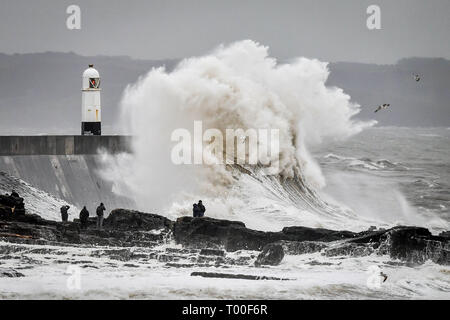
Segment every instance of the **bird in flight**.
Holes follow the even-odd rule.
[[[390,104],[385,104],[378,106],[376,110],[374,112],[376,113],[381,110],[390,107]]]
[[[421,78],[418,74],[414,74],[414,78],[416,82],[418,82],[422,79]]]

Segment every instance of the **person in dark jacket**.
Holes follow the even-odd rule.
[[[100,230],[102,229],[103,222],[104,216],[103,210],[104,212],[106,209],[103,203],[102,203],[97,207],[96,211],[97,217],[97,229]]]
[[[200,213],[200,211],[198,207],[198,204],[194,203],[193,206],[193,217],[199,217]]]
[[[202,200],[199,200],[198,205],[197,204],[199,211],[199,217],[203,217],[206,210],[205,206],[202,204]]]
[[[65,205],[60,208],[61,215],[62,221],[63,222],[67,222],[68,220],[68,211],[70,207],[71,206]]]
[[[80,219],[81,227],[82,229],[86,229],[87,227],[89,215],[89,211],[86,208],[86,206],[84,206],[80,213]]]
[[[12,213],[16,214],[17,215],[24,215],[25,213],[25,207],[24,200],[21,196],[20,198],[19,194],[14,190],[13,189],[10,195],[10,198],[14,205],[12,208]]]
[[[20,198],[19,194],[14,190],[13,189],[10,196],[12,197],[19,198]]]

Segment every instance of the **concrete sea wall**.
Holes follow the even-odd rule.
[[[0,156],[31,155],[76,155],[95,154],[100,150],[105,150],[109,153],[113,154],[123,152],[130,152],[131,136],[122,136],[118,135],[110,136],[47,136],[0,136]]]
[[[134,208],[134,201],[114,192],[114,183],[103,178],[100,173],[102,166],[101,157],[98,153],[101,149],[111,154],[130,152],[131,137],[127,136],[0,136],[0,170],[25,181],[33,186],[80,208],[86,204],[91,215],[95,215],[95,208],[100,202],[104,202],[108,210],[119,207]]]

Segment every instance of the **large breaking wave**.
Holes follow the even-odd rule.
[[[344,139],[376,123],[356,121],[352,118],[360,111],[360,106],[350,101],[350,96],[344,93],[342,89],[325,85],[329,72],[326,63],[313,59],[299,58],[290,63],[279,64],[275,59],[269,56],[268,48],[250,40],[246,40],[218,48],[205,56],[185,59],[170,73],[163,67],[151,70],[148,74],[126,89],[122,101],[123,121],[130,134],[135,136],[133,144],[134,154],[108,159],[113,162],[104,174],[115,179],[117,192],[132,195],[140,208],[147,211],[156,210],[172,217],[190,213],[193,202],[201,198],[207,205],[207,215],[220,218],[239,219],[251,227],[262,229],[278,229],[283,226],[296,224],[333,227],[351,227],[355,218],[353,213],[326,203],[317,196],[317,190],[327,184],[320,168],[309,153],[308,148],[327,140]],[[280,139],[277,169],[274,175],[268,176],[260,173],[260,167],[212,165],[173,165],[170,156],[174,143],[170,141],[172,131],[180,127],[192,130],[194,120],[202,120],[204,129],[216,128],[223,132],[227,129],[243,129],[260,128],[280,130]]]

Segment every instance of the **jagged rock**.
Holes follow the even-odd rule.
[[[353,238],[357,236],[357,234],[353,232],[347,231],[338,231],[326,229],[318,228],[312,228],[295,226],[293,227],[286,227],[282,229],[283,234],[290,236],[292,240],[297,241],[314,241],[329,242],[333,241]]]
[[[291,280],[293,279],[262,276],[249,275],[239,274],[227,274],[223,273],[203,272],[193,272],[192,271],[191,276],[198,276],[210,278],[219,278],[234,279],[255,280],[281,280],[285,281],[287,280]]]
[[[216,249],[209,249],[203,248],[205,249],[201,249],[200,254],[200,255],[213,256],[222,256],[222,258],[225,254],[226,253],[222,250]]]
[[[410,264],[414,263],[419,264],[424,263],[427,259],[439,264],[450,265],[450,248],[449,239],[441,236],[433,236],[426,228],[398,226],[391,229],[360,233],[357,237],[338,244],[326,249],[323,254],[326,256],[365,256],[373,253],[389,255],[393,259],[398,259],[406,262]]]
[[[325,249],[323,253],[322,254],[329,257],[336,256],[347,256],[358,257],[367,256],[371,254],[375,251],[373,247],[369,245],[363,244],[347,243],[345,243],[338,246],[330,248]]]
[[[307,254],[311,253],[318,252],[327,247],[327,244],[322,242],[310,241],[288,241],[282,240],[284,241],[275,242],[283,247],[285,254],[292,255],[298,255]]]
[[[204,218],[182,217],[175,222],[173,230],[175,241],[189,247],[200,248],[219,248],[222,246],[226,246],[232,230],[240,230],[245,229],[245,225],[241,222],[214,219],[205,217]]]
[[[306,262],[307,265],[316,266],[330,266],[339,265],[342,263],[337,263],[337,264],[329,262],[318,262],[320,261],[312,260],[314,261]]]
[[[25,276],[21,273],[13,269],[7,268],[0,268],[0,277],[23,277]]]
[[[1,211],[5,211],[5,213],[12,213],[15,215],[24,215],[25,213],[24,199],[20,197],[17,197],[9,195],[0,195],[0,206],[4,207]]]
[[[450,244],[448,238],[433,236],[426,228],[412,227],[396,227],[389,230],[387,230],[380,240],[382,244],[380,250],[389,254],[392,259],[399,259],[407,262],[422,263],[429,259],[438,264],[450,265]]]
[[[173,223],[172,221],[162,216],[154,214],[147,213],[143,213],[138,211],[122,209],[114,209],[110,214],[104,221],[104,228],[112,228],[118,230],[134,230],[132,229],[143,230],[170,229]]]
[[[355,237],[357,234],[347,231],[338,231],[323,229],[317,229],[301,227],[294,227],[284,228],[282,232],[266,232],[249,229],[242,222],[205,218],[181,217],[174,223],[174,237],[176,242],[184,245],[198,248],[223,247],[228,251],[247,250],[252,250],[261,251],[264,246],[270,243],[282,240],[293,241],[332,241]]]
[[[445,231],[441,232],[438,236],[443,238],[450,239],[450,231]]]
[[[194,258],[195,262],[215,263],[246,264],[248,260],[240,262],[232,260],[225,256],[223,249],[234,252],[241,250],[266,251],[260,257],[258,263],[278,264],[284,254],[301,254],[322,251],[324,255],[341,255],[360,256],[374,253],[390,255],[391,259],[398,259],[411,263],[422,263],[428,259],[440,264],[450,265],[448,232],[434,237],[427,229],[414,227],[397,227],[387,230],[369,230],[359,233],[301,227],[288,227],[279,232],[266,232],[248,229],[243,222],[214,219],[206,217],[201,218],[183,217],[174,222],[162,216],[130,210],[120,209],[113,210],[104,223],[104,229],[100,231],[95,229],[95,217],[90,218],[88,228],[81,230],[77,222],[59,222],[42,219],[40,216],[27,214],[21,215],[11,213],[9,195],[0,199],[0,231],[0,240],[15,243],[63,246],[73,244],[113,246],[122,247],[151,247],[166,240],[172,235],[177,243],[184,246],[179,254],[190,253],[200,258]],[[148,255],[150,259],[172,260],[161,255],[153,253]],[[117,258],[124,261],[131,258],[118,253]],[[178,256],[176,252],[167,252],[167,256]],[[266,253],[270,258],[268,262],[262,261]]]
[[[76,219],[74,222],[61,222],[51,221],[43,219],[39,216],[31,214],[17,215],[7,212],[0,211],[0,239],[10,242],[34,244],[55,244],[68,243],[98,245],[113,246],[146,246],[150,247],[165,240],[171,232],[171,221],[165,217],[133,211],[128,211],[123,209],[113,210],[113,211],[103,230],[97,230],[95,226],[96,218],[89,218],[89,224],[87,229],[82,229]]]
[[[265,246],[262,252],[260,253],[255,262],[255,266],[269,265],[276,266],[274,265],[279,265],[284,257],[284,253],[283,246],[279,244],[273,243]]]

